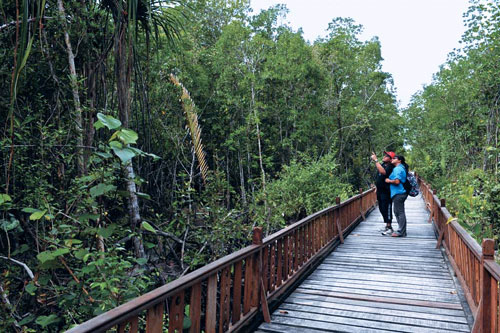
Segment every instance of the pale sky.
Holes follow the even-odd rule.
[[[459,41],[466,28],[463,22],[463,14],[468,10],[468,0],[280,0],[251,0],[251,5],[255,14],[276,4],[285,4],[289,10],[286,20],[280,23],[288,23],[295,31],[299,28],[303,29],[305,39],[312,43],[317,37],[325,37],[328,24],[336,17],[350,17],[364,27],[364,33],[360,36],[361,41],[368,40],[377,35],[382,46],[383,70],[392,74],[398,97],[402,107],[407,105],[412,95],[422,89],[422,85],[431,83],[433,74],[439,71],[439,66],[446,62],[448,53],[460,47]]]

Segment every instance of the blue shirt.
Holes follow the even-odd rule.
[[[406,194],[406,191],[403,186],[403,183],[406,182],[406,171],[403,165],[401,164],[396,167],[393,170],[389,177],[389,179],[393,180],[398,179],[401,181],[398,185],[390,183],[390,188],[391,198],[398,194]]]

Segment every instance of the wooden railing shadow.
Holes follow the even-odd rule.
[[[376,203],[375,189],[371,188],[341,203],[338,197],[336,205],[309,216],[263,239],[261,228],[254,228],[253,244],[207,265],[189,274],[96,317],[68,331],[72,333],[116,331],[117,332],[164,332],[167,328],[169,332],[230,332],[242,330],[259,314],[268,322],[270,318],[268,303],[274,301],[294,287],[294,283],[302,277],[340,242],[344,242],[344,237],[360,222]],[[186,305],[189,305],[189,313],[185,313]]]
[[[500,332],[500,327],[499,295],[500,267],[494,260],[494,239],[484,239],[481,246],[476,242],[448,211],[444,199],[439,199],[434,189],[421,178],[417,177],[423,197],[430,212],[429,222],[434,221],[434,225],[439,235],[437,247],[443,246],[464,291],[468,304],[472,311],[475,319],[472,332]]]

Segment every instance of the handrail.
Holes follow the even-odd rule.
[[[168,332],[182,332],[185,314],[185,305],[189,304],[190,332],[231,332],[240,330],[252,320],[261,310],[265,320],[269,320],[268,302],[275,300],[293,286],[295,282],[339,242],[343,242],[344,237],[373,207],[376,202],[375,188],[371,188],[341,203],[338,197],[336,205],[311,215],[269,236],[262,240],[262,228],[254,228],[253,244],[213,262],[178,279],[102,314],[69,330],[70,333],[103,332],[113,328],[118,332],[137,332],[144,329],[148,332],[163,332],[168,317]]]
[[[468,303],[473,313],[475,320],[472,332],[498,332],[500,328],[499,292],[500,272],[500,265],[494,261],[494,239],[484,239],[481,247],[462,226],[454,219],[446,208],[446,200],[438,198],[435,191],[420,176],[416,175],[424,199],[430,212],[429,222],[434,221],[434,225],[439,235],[437,247],[442,244],[453,267],[463,289]]]

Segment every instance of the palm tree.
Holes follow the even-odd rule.
[[[133,61],[138,61],[134,54],[134,48],[139,33],[145,34],[148,45],[152,32],[158,40],[160,29],[164,34],[167,41],[173,44],[179,35],[179,31],[181,27],[182,9],[182,1],[178,0],[102,0],[101,5],[112,13],[114,24],[114,40],[115,74],[117,89],[117,94],[119,118],[125,128],[129,128],[130,108],[130,98],[131,78],[135,67]],[[124,166],[124,173],[127,180],[126,184],[128,195],[128,206],[129,220],[132,231],[136,231],[141,219],[136,191],[135,176],[132,161],[128,161]],[[145,257],[144,249],[140,238],[134,236],[134,246],[137,257]]]

